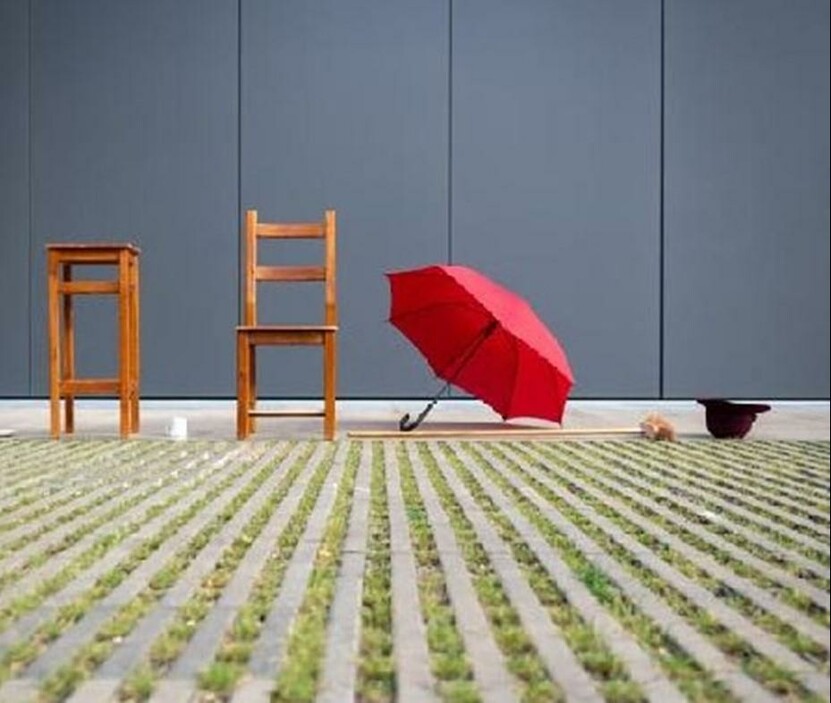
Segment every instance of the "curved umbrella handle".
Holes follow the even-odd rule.
[[[438,398],[434,398],[419,414],[413,421],[409,413],[405,413],[399,420],[399,429],[403,432],[408,432],[418,427],[423,421],[437,402]]]
[[[415,420],[411,420],[409,412],[401,417],[399,423],[399,429],[403,432],[408,432],[418,427],[436,404],[442,392],[448,389],[452,381],[454,381],[471,357],[482,344],[497,328],[497,321],[493,318],[479,333],[470,345],[458,359],[454,363],[456,367],[454,371]]]

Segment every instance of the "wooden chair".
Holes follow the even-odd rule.
[[[326,440],[333,440],[336,427],[336,412],[335,408],[337,313],[336,290],[336,214],[334,210],[326,210],[322,222],[286,223],[259,222],[256,210],[247,210],[244,229],[245,247],[245,283],[243,325],[237,327],[237,437],[245,440],[256,428],[256,418],[266,416],[288,417],[319,416],[324,418],[323,433]],[[324,402],[322,411],[258,410],[256,406],[256,347],[277,345],[310,345],[323,347],[323,388]],[[323,324],[303,325],[260,325],[257,319],[257,282],[287,282],[316,281],[324,283],[324,307]],[[259,264],[257,253],[259,240],[265,238],[288,239],[324,239],[325,258],[323,266],[264,266]]]

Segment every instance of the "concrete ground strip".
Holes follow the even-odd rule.
[[[250,442],[86,439],[56,442],[34,436],[0,441],[0,703],[36,701],[188,703],[278,701],[366,702],[519,701],[631,702],[831,700],[829,680],[830,545],[828,440],[715,441],[696,438],[669,445],[642,440],[369,442],[259,439]],[[370,561],[385,553],[390,597],[380,600],[367,586]],[[388,638],[368,637],[361,627],[367,611],[388,607]],[[329,534],[340,534],[334,569],[326,566]],[[303,617],[309,642],[291,641]],[[376,504],[384,505],[383,522],[372,522]],[[246,619],[256,604],[261,621]],[[439,609],[453,617],[432,620]]]

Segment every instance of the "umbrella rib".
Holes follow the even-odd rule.
[[[446,379],[449,383],[453,383],[459,374],[488,337],[498,328],[498,322],[493,318],[479,333],[464,351],[458,356],[449,362],[441,371],[439,376]],[[456,367],[452,374],[448,374],[448,370],[454,366]]]

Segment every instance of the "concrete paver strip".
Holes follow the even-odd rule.
[[[299,505],[309,480],[325,457],[325,445],[320,444],[315,450],[266,525],[249,548],[220,598],[198,627],[168,673],[167,677],[160,680],[154,692],[154,700],[162,700],[175,694],[182,700],[196,694],[197,678],[200,671],[213,661],[221,645],[223,634],[231,627],[240,607],[245,603],[258,575],[269,557],[277,540]],[[133,657],[131,668],[141,659]]]
[[[14,529],[25,528],[31,529],[32,525],[27,523],[27,518],[56,502],[67,502],[83,498],[89,491],[108,485],[114,485],[123,480],[123,474],[119,473],[117,477],[111,477],[110,473],[101,469],[97,471],[84,470],[80,466],[73,464],[64,475],[57,477],[58,481],[49,481],[49,473],[41,472],[33,477],[36,482],[38,478],[47,485],[33,485],[27,488],[23,480],[17,482],[4,474],[3,493],[9,493],[5,499],[0,497],[0,544],[8,542],[7,532]],[[97,456],[113,457],[113,453],[106,454],[102,450]],[[129,466],[129,462],[115,465]]]
[[[625,533],[610,520],[579,499],[576,495],[564,490],[548,476],[537,468],[526,465],[524,470],[574,509],[631,554],[636,556],[641,563],[700,608],[709,613],[723,624],[748,642],[759,652],[781,666],[794,672],[802,683],[812,691],[822,694],[828,690],[827,677],[814,669],[810,664],[751,621],[730,607],[703,587],[679,572],[670,564],[642,545],[635,539]]]
[[[681,539],[650,521],[611,496],[600,491],[570,472],[567,479],[576,486],[581,493],[593,497],[644,532],[656,538],[698,567],[742,594],[761,608],[777,617],[783,622],[791,625],[802,634],[829,649],[831,648],[831,637],[827,628],[771,595],[748,579],[742,577],[717,562],[710,556],[689,545]],[[535,470],[535,477],[544,476],[548,487],[555,485],[544,473]],[[522,461],[522,455],[514,454],[515,460]]]
[[[801,510],[807,505],[811,511],[824,512],[827,519],[829,509],[828,504],[829,495],[826,491],[820,492],[804,482],[794,482],[770,475],[766,472],[748,468],[747,462],[758,462],[762,456],[751,453],[737,453],[734,448],[731,453],[720,451],[718,447],[708,449],[708,453],[703,452],[703,446],[687,446],[688,453],[702,458],[719,459],[718,468],[728,480],[733,480],[738,485],[746,485],[769,500],[772,493],[775,499]]]
[[[249,667],[255,676],[267,676],[274,680],[278,675],[287,634],[301,604],[309,577],[314,565],[314,558],[323,536],[327,520],[334,505],[338,487],[344,472],[347,447],[343,444],[338,450],[332,467],[317,502],[308,519],[304,532],[290,560],[278,595],[261,631],[260,638],[253,651]]]
[[[607,448],[597,446],[597,452],[623,466],[624,468],[611,464],[604,467],[607,471],[639,487],[645,488],[657,496],[685,505],[692,509],[700,512],[704,510],[703,506],[697,505],[687,497],[699,498],[716,506],[719,510],[718,514],[711,513],[720,525],[754,543],[802,568],[807,569],[827,579],[831,579],[831,569],[793,549],[789,549],[751,526],[740,524],[730,517],[729,511],[753,522],[766,523],[752,513],[738,509],[734,505],[710,496],[704,491],[696,491],[687,483],[679,481],[662,479],[654,475],[645,467],[628,458],[609,454]],[[634,469],[644,474],[645,478],[638,477],[623,469]],[[765,525],[775,532],[775,526]]]
[[[238,449],[219,457],[209,467],[206,480],[195,488],[185,500],[170,506],[164,511],[142,526],[139,531],[129,536],[123,541],[71,581],[63,588],[50,596],[37,608],[17,618],[6,631],[0,633],[0,653],[5,652],[14,642],[29,638],[39,626],[54,616],[60,606],[65,605],[94,585],[97,580],[116,566],[123,560],[141,543],[152,536],[160,527],[188,510],[191,505],[222,482],[224,478],[220,471],[226,464],[230,456],[236,456],[242,449]],[[202,475],[204,470],[200,470],[199,475]]]
[[[303,450],[303,445],[297,445],[284,456],[269,478],[239,512],[203,550],[183,575],[161,600],[131,631],[98,669],[93,678],[81,685],[73,697],[80,703],[93,699],[93,691],[102,692],[108,684],[112,686],[111,694],[115,693],[121,680],[148,657],[151,648],[156,639],[172,621],[178,613],[179,609],[196,590],[204,577],[214,566],[224,550],[239,534],[250,518],[259,510],[276,486],[283,480],[286,470]],[[274,460],[276,454],[282,451],[282,446],[277,445],[257,462],[255,470]]]
[[[623,484],[611,480],[597,471],[595,467],[581,465],[579,470],[601,485],[619,493],[627,498],[634,504],[641,505],[674,525],[687,531],[716,548],[728,554],[733,558],[751,566],[768,578],[803,594],[810,598],[813,602],[826,610],[831,609],[831,595],[827,592],[815,587],[810,583],[771,563],[762,559],[730,542],[719,535],[703,528],[701,524],[686,519],[674,511]],[[548,457],[538,445],[532,448],[544,462]],[[598,496],[598,492],[594,489],[593,495]],[[608,501],[608,496],[604,494],[603,499]]]
[[[695,452],[703,453],[706,449],[706,454],[723,459],[736,460],[744,459],[756,461],[749,468],[744,462],[736,467],[749,475],[766,477],[770,479],[787,481],[795,487],[822,491],[827,495],[831,490],[822,473],[815,464],[808,461],[812,457],[819,459],[823,458],[806,444],[783,441],[774,442],[758,440],[752,440],[743,442],[714,443],[710,442],[697,442],[692,447]],[[806,471],[814,477],[806,484]]]
[[[23,464],[17,464],[19,471],[4,473],[4,483],[0,491],[0,507],[5,512],[12,505],[23,497],[39,492],[52,492],[48,489],[56,485],[60,489],[64,480],[79,481],[78,473],[81,465],[87,460],[115,456],[126,451],[125,447],[116,445],[112,446],[103,446],[94,444],[78,443],[68,448],[63,448],[57,457],[54,448],[45,447],[40,451],[22,460]],[[80,481],[87,480],[87,474],[82,472]]]
[[[396,685],[400,703],[434,703],[438,700],[435,694],[436,684],[431,672],[426,629],[419,600],[416,566],[401,492],[398,462],[395,452],[396,443],[388,442],[383,446],[386,459],[386,484],[390,530],[393,646],[396,674]]]
[[[370,447],[364,444],[354,489],[354,496],[348,529],[342,549],[342,557],[329,616],[327,641],[319,692],[316,700],[320,703],[341,703],[350,699],[356,689],[357,671],[360,642],[361,610],[364,572],[366,557],[370,495],[370,468],[371,460]]]
[[[828,442],[682,442],[676,445],[631,441],[491,443],[447,440],[419,445],[407,442],[364,443],[345,520],[338,572],[333,577],[319,673],[296,671],[299,676],[316,676],[320,703],[337,703],[361,695],[358,675],[363,643],[378,654],[382,643],[362,639],[362,599],[372,545],[383,542],[391,627],[383,654],[394,667],[393,696],[402,703],[435,703],[450,692],[435,679],[418,585],[422,574],[409,531],[414,518],[433,534],[430,569],[441,575],[443,610],[451,613],[473,676],[463,686],[473,687],[484,702],[516,700],[521,690],[496,642],[497,631],[480,603],[472,564],[486,561],[550,679],[569,701],[599,701],[616,696],[600,673],[596,679],[580,664],[584,649],[571,650],[572,630],[559,631],[542,595],[558,590],[570,622],[591,626],[603,652],[612,653],[650,703],[681,703],[697,686],[689,671],[676,670],[672,648],[707,671],[706,686],[724,685],[735,700],[769,703],[813,693],[818,699],[831,699],[825,656],[831,644],[812,607],[829,610],[827,543],[821,529],[829,515],[822,497],[829,495]],[[220,650],[302,501],[303,521],[293,520],[290,553],[280,552],[279,584],[232,697],[234,703],[267,703],[273,696],[330,517],[343,483],[347,452],[354,442],[327,443],[299,444],[253,481],[278,444],[258,439],[249,442],[74,440],[12,440],[0,444],[0,558],[25,570],[0,592],[0,703],[42,700],[62,666],[81,667],[76,656],[140,598],[150,597],[148,609],[108,646],[106,660],[68,697],[69,703],[117,703],[126,679],[146,665],[152,648],[183,613],[230,545],[246,531],[246,548],[235,544],[233,569],[166,673],[156,682],[152,703],[211,701],[216,694],[198,688],[198,677],[210,664],[220,664]],[[130,573],[100,596],[38,652],[23,646],[111,572],[131,557]],[[406,454],[423,510],[408,515],[397,453]],[[388,534],[374,533],[375,482],[382,477]],[[541,591],[515,555],[533,554],[550,579]],[[149,591],[151,581],[180,552],[175,579],[163,593]],[[608,602],[582,574],[583,567],[597,573],[618,603]],[[736,637],[755,651],[745,663],[727,647]],[[669,654],[642,638],[661,630],[671,643]],[[137,552],[162,531],[171,532],[153,553]],[[39,565],[41,549],[63,539],[53,557]],[[374,472],[372,458],[379,449],[384,453],[383,474]],[[723,627],[716,636],[703,626],[698,613]],[[771,681],[775,668],[784,670],[782,694]],[[267,502],[270,514],[258,516],[255,533],[245,528]],[[327,478],[308,485],[323,460]],[[233,500],[235,514],[213,520]],[[473,530],[458,531],[457,515]],[[115,540],[88,553],[104,537]],[[291,485],[283,479],[293,466]]]
[[[516,561],[512,558],[509,546],[500,538],[466,488],[460,481],[435,443],[430,443],[430,447],[442,474],[450,486],[466,517],[471,523],[478,539],[488,556],[503,586],[523,625],[552,678],[562,690],[567,700],[601,703],[603,699],[590,675],[585,671],[523,576]]]
[[[292,625],[303,600],[309,577],[313,569],[315,555],[323,536],[327,520],[334,505],[338,487],[344,473],[347,445],[343,444],[338,447],[333,465],[287,567],[278,594],[264,623],[248,664],[251,678],[241,682],[232,699],[236,703],[240,700],[256,700],[257,693],[263,690],[271,691],[279,674]],[[180,675],[174,666],[173,676]]]
[[[814,520],[807,517],[805,500],[788,501],[779,489],[774,493],[764,491],[754,481],[724,474],[728,469],[729,463],[723,460],[713,464],[703,460],[700,454],[688,450],[686,445],[680,445],[683,453],[677,458],[684,464],[684,471],[699,485],[728,498],[737,499],[757,510],[766,512],[773,516],[774,520],[780,518],[815,534],[815,536],[828,543],[827,526],[820,525]],[[643,452],[644,458],[653,461],[661,458],[652,447],[652,451]],[[678,476],[678,466],[666,466],[667,470]]]
[[[813,536],[816,526],[808,521],[804,521],[781,511],[772,509],[761,501],[754,500],[740,491],[735,491],[709,484],[697,478],[694,482],[687,476],[670,466],[664,466],[660,471],[649,466],[643,465],[641,469],[653,476],[659,481],[679,488],[692,496],[699,497],[763,526],[809,548],[827,555],[831,554],[831,549],[828,543],[820,541]],[[785,525],[781,521],[789,521],[805,526],[813,532],[810,536]],[[774,518],[768,517],[758,512],[760,509],[773,514]]]
[[[111,530],[111,522],[104,522],[95,527],[95,521],[118,509],[118,505],[128,505],[134,498],[141,497],[141,503],[128,509],[132,514],[139,507],[152,500],[158,502],[159,497],[163,497],[177,489],[177,481],[169,481],[163,489],[164,480],[160,478],[155,480],[156,486],[162,490],[154,490],[152,476],[147,476],[147,480],[131,485],[117,496],[113,501],[103,502],[28,543],[0,564],[4,571],[19,569],[34,557],[48,552],[52,553],[47,563],[38,570],[33,570],[32,575],[38,578],[47,578],[52,573],[56,572],[65,562],[97,540],[101,533]],[[62,543],[66,537],[88,526],[92,526],[86,534],[72,545],[56,554],[51,552]],[[121,522],[126,511],[117,517]]]
[[[723,683],[740,699],[762,703],[776,701],[775,697],[759,684],[744,673],[739,665],[732,662],[681,616],[643,585],[612,557],[524,482],[510,472],[500,468],[500,461],[491,454],[490,460],[504,475],[506,480],[580,550],[585,558],[610,577],[625,595],[717,679]]]
[[[87,481],[85,485],[73,485],[68,482],[62,491],[42,495],[40,499],[26,505],[25,510],[16,518],[19,523],[18,527],[0,533],[0,550],[5,545],[32,533],[32,517],[39,513],[45,513],[41,521],[49,520],[49,524],[57,526],[72,513],[87,514],[83,507],[92,505],[108,492],[112,497],[122,497],[123,491],[133,486],[134,481],[127,480],[127,472],[136,473],[142,470],[143,466],[135,466],[123,459],[109,476],[93,481]],[[149,469],[150,476],[142,476],[142,482],[158,473],[158,462],[163,454],[154,452]]]
[[[94,605],[81,619],[60,635],[45,652],[28,666],[21,678],[36,681],[43,680],[59,667],[69,662],[77,649],[89,642],[101,626],[122,606],[129,602],[147,587],[151,578],[178,550],[184,546],[213,519],[215,512],[221,511],[250,480],[255,472],[252,466],[225,491],[216,497],[193,518],[146,559],[119,585],[102,600]]]
[[[594,597],[568,566],[532,525],[515,509],[510,500],[472,460],[469,453],[458,444],[454,443],[457,456],[471,473],[484,491],[516,529],[546,569],[566,598],[569,604],[577,610],[585,622],[591,624],[610,648],[626,665],[633,680],[641,686],[651,703],[680,703],[686,699],[638,643],[605,609]]]
[[[517,684],[507,669],[505,660],[493,637],[487,618],[479,602],[472,580],[460,551],[448,519],[436,495],[414,450],[407,444],[407,448],[418,488],[429,520],[445,577],[448,592],[457,620],[457,624],[472,665],[475,680],[484,703],[505,703],[518,700]]]

